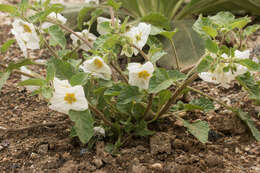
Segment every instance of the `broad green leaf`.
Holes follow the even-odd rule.
[[[202,97],[201,98],[192,100],[189,104],[185,104],[184,107],[187,111],[188,109],[188,111],[197,109],[207,112],[210,110],[214,110],[214,105],[212,101],[206,98]]]
[[[208,33],[206,29],[205,31],[205,27],[209,27],[213,29],[216,29],[217,27],[209,18],[203,17],[201,14],[198,19],[196,21],[192,27],[196,32],[204,38],[208,38],[209,34]]]
[[[157,68],[154,73],[151,79],[150,80],[148,92],[151,93],[157,93],[165,89],[166,89],[172,85],[174,81],[175,82],[181,80],[185,78],[185,74],[179,72],[175,70],[168,70],[161,68]]]
[[[200,142],[204,143],[208,142],[208,134],[209,130],[208,123],[205,121],[197,120],[197,121],[193,123],[189,123],[188,121],[184,120],[183,119],[184,127],[186,127],[187,128],[189,132],[197,138]]]
[[[11,5],[5,4],[0,4],[0,11],[3,12],[9,13],[14,15],[17,11],[17,7]]]
[[[117,2],[113,0],[108,0],[107,3],[109,5],[115,9],[116,11],[121,7],[122,3],[121,2]]]
[[[46,81],[44,79],[36,78],[32,78],[19,82],[18,86],[19,85],[24,86],[26,85],[35,86],[42,86],[46,84]]]
[[[250,59],[241,59],[240,61],[239,59],[239,64],[240,64],[248,68],[249,70],[254,71],[260,71],[260,63],[257,63],[253,61]]]
[[[204,56],[203,59],[202,59],[197,67],[197,72],[207,72],[211,67],[214,63],[214,59],[210,56]]]
[[[108,88],[104,93],[105,96],[118,96],[123,89],[125,87],[118,85],[113,85],[113,86]]]
[[[48,63],[47,66],[46,81],[49,82],[53,80],[55,76],[56,71],[55,66],[53,63]]]
[[[56,75],[58,78],[65,79],[70,79],[75,73],[75,71],[72,65],[69,63],[56,58],[53,58],[50,63],[53,63],[56,69]]]
[[[163,32],[165,32],[165,30],[160,27],[157,27],[153,25],[151,25],[151,28],[150,35],[157,35]]]
[[[71,77],[70,82],[70,83],[72,86],[79,85],[84,85],[86,84],[89,77],[89,76],[88,74],[83,72],[78,72],[80,73],[77,73]]]
[[[10,40],[9,40],[2,45],[0,51],[1,49],[1,53],[6,53],[7,51],[10,47],[15,41],[16,40],[12,39]]]
[[[235,16],[231,13],[226,11],[224,12],[220,12],[213,16],[209,17],[211,21],[212,20],[215,23],[223,27],[224,26],[226,26],[235,21]]]
[[[52,43],[51,45],[55,46],[55,45],[59,44],[64,50],[66,46],[66,39],[64,33],[60,28],[59,26],[55,25],[54,25],[50,27],[49,26],[48,30],[51,37]]]
[[[132,86],[128,86],[124,88],[120,93],[118,97],[118,103],[121,104],[127,104],[134,101],[135,102],[139,102],[141,101],[143,96],[141,92],[140,93],[138,87]]]
[[[150,57],[150,61],[153,63],[155,63],[159,60],[165,55],[168,53],[166,52],[160,48],[152,49],[150,47],[149,53]]]
[[[94,125],[94,120],[89,110],[82,111],[78,111],[70,110],[69,112],[69,116],[71,120],[75,123],[74,128],[77,134],[77,135],[82,143],[85,144],[92,138],[94,134],[94,129],[93,131]]]
[[[251,25],[245,28],[243,32],[244,35],[247,36],[247,37],[251,35],[255,32],[260,29],[260,25],[258,24],[253,24],[255,25]]]
[[[213,38],[215,38],[218,34],[217,30],[214,28],[210,26],[202,26],[203,31],[209,35]]]
[[[8,72],[4,72],[0,73],[0,92],[2,88],[5,83],[9,77],[11,73],[10,71],[6,71]]]
[[[243,17],[241,18],[235,19],[235,21],[234,22],[230,24],[232,29],[237,28],[241,29],[245,27],[247,24],[251,22],[251,19],[248,17]]]
[[[20,62],[14,63],[13,62],[9,63],[9,64],[7,68],[7,70],[11,71],[15,69],[18,69],[23,66],[29,65],[33,65],[35,63],[33,62],[29,59],[25,59],[23,60],[18,61]]]
[[[147,122],[143,120],[142,120],[138,122],[137,123],[135,131],[135,135],[144,137],[147,136],[152,135],[155,133],[151,131],[147,128]]]
[[[213,53],[217,53],[219,49],[217,43],[214,41],[210,39],[207,39],[205,42],[205,46],[209,51]]]
[[[93,7],[83,7],[79,12],[78,14],[77,21],[78,28],[81,30],[83,29],[83,24],[84,22],[88,17],[90,11],[93,10]]]
[[[158,100],[159,98],[158,107],[160,108],[171,98],[172,94],[169,90],[164,90],[160,92],[159,91],[158,96],[159,97]]]
[[[242,85],[245,90],[247,90],[250,96],[250,99],[254,100],[259,103],[260,103],[260,87],[256,82],[249,72],[246,73],[242,75],[237,76],[236,79],[240,84],[241,85]]]
[[[159,13],[151,13],[141,18],[141,20],[142,22],[146,22],[156,26],[164,28],[168,30],[172,27],[170,27],[169,21],[166,17]]]
[[[53,90],[53,88],[49,87],[43,87],[40,91],[40,93],[44,98],[49,100],[52,96]]]
[[[175,31],[165,31],[158,33],[161,35],[162,35],[170,40],[172,39],[174,35],[178,32],[178,31],[177,27],[176,29],[173,30]]]
[[[257,128],[255,127],[254,122],[248,114],[247,112],[243,112],[243,111],[239,109],[237,110],[236,111],[236,112],[238,116],[249,128],[252,134],[259,143],[260,140],[260,134]]]

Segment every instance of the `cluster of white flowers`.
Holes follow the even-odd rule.
[[[234,80],[236,76],[240,75],[248,71],[249,70],[245,67],[239,64],[236,64],[236,71],[233,71],[233,73],[230,69],[228,72],[224,72],[223,69],[226,65],[226,63],[222,63],[218,65],[217,65],[216,69],[212,72],[203,72],[199,74],[199,77],[203,80],[207,82],[218,84],[219,84],[224,87],[227,88],[230,86],[229,83]],[[248,59],[250,56],[250,50],[247,50],[242,52],[238,50],[236,50],[235,53],[235,57],[239,59]],[[228,60],[228,59],[232,57],[229,57],[225,54],[222,55],[223,58]]]
[[[12,25],[13,27],[11,30],[11,32],[15,37],[19,46],[22,51],[24,56],[26,57],[28,56],[27,49],[31,49],[33,50],[41,48],[39,43],[40,39],[38,37],[34,27],[33,24],[26,22],[20,19],[15,19]]]
[[[59,13],[51,12],[53,13],[50,13],[47,17],[52,20],[60,22],[61,24],[65,24],[67,21],[67,19]],[[49,22],[44,22],[41,26],[42,29],[45,29],[50,28],[48,27],[55,25]]]
[[[90,34],[88,30],[84,30],[81,32],[77,32],[75,33],[79,35],[79,36],[84,38],[89,41],[92,46],[97,37],[93,34],[91,32]],[[73,34],[71,34],[70,37],[71,38],[73,42],[72,43],[74,47],[77,47],[80,43],[80,48],[86,51],[90,50],[90,48],[85,43],[84,44],[82,40],[79,40],[79,38]]]

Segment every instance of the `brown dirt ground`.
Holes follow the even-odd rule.
[[[216,105],[217,109],[206,114],[198,111],[188,113],[182,116],[187,120],[192,121],[198,119],[204,120],[209,122],[211,130],[209,134],[210,143],[202,144],[186,131],[184,127],[174,118],[168,118],[156,124],[152,124],[149,128],[156,131],[155,135],[145,138],[133,138],[128,140],[125,146],[121,148],[120,154],[116,156],[112,156],[104,151],[104,147],[106,140],[98,142],[92,151],[88,151],[85,146],[81,145],[78,141],[69,137],[69,134],[72,123],[68,122],[63,124],[45,127],[40,127],[22,131],[6,133],[0,129],[0,173],[7,173],[15,172],[20,173],[86,173],[90,172],[103,173],[119,173],[123,172],[144,173],[156,172],[175,173],[198,173],[202,172],[213,173],[260,173],[260,143],[255,141],[246,128],[239,119],[218,105]],[[19,87],[16,83],[20,80],[20,75],[13,74],[0,93],[0,127],[13,128],[18,128],[25,127],[40,123],[60,122],[68,119],[68,117],[53,111],[48,108],[47,103],[36,96],[31,96],[23,87]],[[229,90],[212,85],[199,81],[194,82],[194,86],[206,92],[235,106],[239,106],[249,113],[255,121],[258,129],[260,130],[260,119],[257,115],[260,110],[248,100],[247,95],[238,85],[234,84]],[[21,57],[21,52],[16,44],[4,55],[0,54],[0,59],[1,63],[7,63],[11,61],[18,61]],[[10,29],[10,25],[5,23],[0,14],[0,45],[6,40],[13,37],[9,33]],[[43,59],[48,57],[48,52],[44,50],[30,53],[32,57],[39,57]],[[40,73],[44,73],[44,70],[34,68]],[[196,96],[192,94],[191,97]]]

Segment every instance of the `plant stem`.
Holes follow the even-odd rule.
[[[149,61],[149,57],[142,51],[144,50],[142,50],[133,44],[130,44],[130,46],[138,50],[143,57],[146,61]]]
[[[114,12],[112,7],[109,7],[110,14],[111,18],[111,23],[114,28],[115,25],[115,17]]]
[[[50,19],[49,18],[48,22],[58,25],[65,30],[73,34],[81,40],[90,48],[92,48],[93,47],[90,42],[86,39],[82,37],[75,32],[71,29],[65,25],[62,24],[57,22]]]
[[[175,56],[176,66],[178,71],[180,71],[179,59],[177,53],[177,51],[174,43],[172,39],[170,39],[171,45],[173,49]]]
[[[186,88],[188,84],[189,85],[192,82],[198,78],[198,74],[196,73],[194,74],[189,78],[182,83],[175,91],[173,94],[173,96],[172,96],[161,110],[159,113],[157,118],[158,118],[167,112],[170,108],[170,106],[176,102],[178,96],[181,94],[182,90]],[[154,122],[156,120],[155,118]]]
[[[204,93],[201,91],[195,88],[188,86],[187,87],[187,88],[197,93],[210,99],[221,105],[227,109],[232,110],[233,112],[233,108],[230,106],[229,106],[223,102],[219,100],[218,100],[212,96],[208,95],[209,94]]]
[[[113,68],[117,71],[124,81],[124,82],[128,83],[128,78],[126,77],[118,66],[112,62],[110,63]]]
[[[94,113],[95,111],[95,113],[98,117],[104,121],[104,123],[112,127],[113,127],[113,123],[108,120],[102,112],[95,108],[95,106],[91,105],[93,104],[88,103],[90,110],[92,110]]]
[[[145,120],[152,106],[153,96],[153,94],[149,94],[148,100],[148,104],[144,113],[144,116],[143,116]]]
[[[41,75],[37,76],[23,72],[19,70],[14,70],[12,71],[18,74],[19,74],[32,78],[37,78]],[[6,69],[8,67],[5,65],[0,63],[0,66]]]

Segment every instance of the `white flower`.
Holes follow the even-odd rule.
[[[224,72],[222,68],[226,66],[225,62],[220,64],[219,63],[214,71],[215,72],[203,72],[199,74],[199,77],[203,80],[207,82],[218,84],[220,83],[223,87],[227,88],[229,87],[229,83],[235,79],[236,77],[237,76],[243,74],[249,70],[245,67],[239,64],[236,64],[236,71],[233,71],[233,73],[230,69],[228,72]],[[250,51],[248,50],[242,52],[237,50],[235,52],[235,58],[240,59],[245,59],[249,58],[250,54]],[[227,59],[231,58],[229,57],[225,54],[223,54],[222,57],[226,59]]]
[[[124,34],[126,36],[130,38],[131,38],[133,44],[140,49],[142,49],[146,43],[148,39],[149,35],[151,31],[151,25],[149,24],[143,23],[139,23],[139,25],[134,27],[130,28],[130,30]],[[134,48],[133,51],[136,56],[139,52],[138,50]]]
[[[111,77],[112,71],[109,66],[105,63],[101,57],[97,56],[96,56],[89,60],[86,60],[81,67],[84,71],[84,72],[89,73],[92,75],[98,77],[96,78],[101,78],[107,80],[109,80]]]
[[[55,77],[53,83],[55,91],[53,94],[52,98],[50,100],[51,105],[49,107],[50,109],[63,113],[68,114],[70,109],[71,110],[82,111],[88,109],[88,102],[85,97],[84,91],[82,86],[76,86],[72,87],[67,80],[59,80],[59,79]]]
[[[98,5],[99,4],[99,0],[85,0],[85,3],[93,3]]]
[[[23,65],[20,69],[22,72],[32,75],[36,74],[35,73],[24,66]],[[40,88],[38,87],[40,86],[34,86],[26,85],[25,87],[28,91],[32,92]],[[22,75],[21,76],[21,81],[24,81],[29,79],[29,77]]]
[[[97,20],[97,30],[100,35],[104,35],[110,32],[107,31],[107,30],[100,26],[100,24],[108,22],[111,27],[112,20],[108,18],[100,17],[98,17]],[[115,18],[115,22],[118,22],[118,26],[121,22],[121,21],[116,19]]]
[[[129,71],[129,84],[133,86],[136,86],[143,89],[148,89],[149,85],[150,78],[151,78],[154,71],[154,67],[152,63],[150,62],[146,62],[146,63],[142,65],[139,63],[129,63],[127,68]]]
[[[55,21],[57,21],[61,23],[61,24],[65,24],[67,20],[65,17],[64,17],[59,13],[51,12],[47,17]],[[48,22],[44,22],[41,26],[42,29],[46,29],[53,25],[55,24],[53,24]]]
[[[103,127],[94,127],[94,133],[98,135],[98,134],[102,134],[100,135],[105,136],[105,131]]]
[[[27,51],[27,49],[38,49],[40,48],[39,41],[40,41],[38,37],[34,27],[33,24],[26,22],[20,19],[15,19],[15,20],[12,25],[13,27],[11,30],[11,32],[15,37],[19,46],[22,51],[24,56],[26,57],[28,56]]]
[[[76,32],[78,35],[84,38],[89,41],[92,46],[97,37],[93,34],[91,32],[90,34],[88,30],[84,30],[81,32]],[[71,34],[70,37],[72,39],[72,43],[74,47],[77,47],[78,45],[78,41],[80,41],[80,44],[81,44],[80,48],[86,51],[90,50],[91,49],[87,46],[89,45],[83,44],[85,43],[81,40],[78,40],[80,39],[78,37],[73,34]]]

